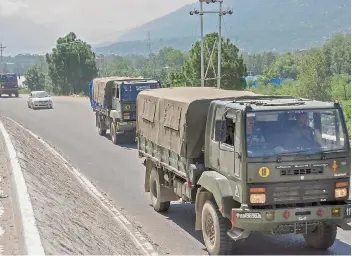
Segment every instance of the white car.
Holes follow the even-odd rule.
[[[45,91],[34,91],[30,93],[28,101],[27,100],[28,108],[36,109],[39,108],[53,108],[53,102],[50,95]]]

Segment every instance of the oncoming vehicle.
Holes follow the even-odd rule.
[[[195,230],[202,230],[205,245],[210,254],[232,254],[237,240],[246,239],[253,231],[268,234],[301,234],[309,246],[319,249],[327,249],[334,243],[338,226],[344,230],[350,230],[351,208],[349,197],[350,188],[351,152],[343,113],[338,103],[324,102],[285,96],[266,96],[244,91],[230,91],[204,87],[181,87],[169,89],[165,88],[141,92],[137,97],[137,145],[139,156],[145,158],[144,164],[146,168],[144,188],[149,194],[155,211],[164,212],[168,210],[172,201],[181,200],[195,204]]]
[[[109,129],[112,142],[115,144],[130,142],[135,142],[136,104],[137,95],[142,91],[161,87],[160,81],[142,78],[118,77],[95,78],[91,86],[90,84],[91,106],[96,114],[96,124],[100,135],[105,135],[107,129]]]
[[[28,108],[36,109],[41,108],[48,108],[52,109],[53,107],[53,102],[51,96],[45,91],[34,91],[29,94],[28,102],[27,100],[27,102]]]
[[[19,91],[18,84],[17,75],[13,73],[9,73],[5,74],[0,74],[0,97],[5,94],[9,96],[16,95],[14,96],[19,97]]]

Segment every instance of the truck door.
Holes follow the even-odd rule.
[[[234,150],[235,140],[235,129],[236,125],[234,121],[235,119],[236,121],[236,113],[231,110],[227,113],[226,117],[223,117],[223,126],[224,138],[220,143],[220,150],[219,154],[220,158],[220,172],[224,174],[225,175],[233,175],[235,167],[235,159],[234,155],[235,149]]]
[[[112,88],[112,109],[114,110],[118,110],[119,98],[119,86],[114,85]]]

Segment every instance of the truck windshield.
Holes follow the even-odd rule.
[[[265,157],[283,154],[287,155],[292,154],[311,154],[322,153],[326,151],[330,151],[347,150],[347,137],[345,133],[341,110],[335,109],[319,109],[321,110],[283,111],[262,111],[247,113],[246,120],[246,139],[247,153],[248,157]]]
[[[123,85],[121,87],[121,98],[122,102],[135,102],[138,94],[139,92],[144,90],[157,88],[158,83],[147,84],[135,83],[137,84],[133,84]]]
[[[17,83],[17,78],[15,74],[7,74],[5,75],[0,75],[0,82],[7,83]]]

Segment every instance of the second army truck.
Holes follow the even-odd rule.
[[[135,142],[135,131],[136,109],[136,100],[138,93],[143,90],[150,89],[160,88],[161,84],[159,81],[141,78],[121,77],[105,77],[101,78],[97,78],[92,81],[90,92],[91,105],[96,115],[96,124],[100,135],[105,135],[108,128],[110,132],[111,139],[114,144],[123,143]]]
[[[308,245],[318,249],[327,249],[334,243],[338,226],[344,230],[350,230],[351,207],[349,199],[351,160],[350,146],[343,114],[339,104],[282,96],[266,96],[244,91],[230,91],[204,87],[191,87],[187,88],[167,88],[144,91],[137,96],[137,141],[139,156],[145,158],[146,171],[144,189],[149,193],[155,211],[164,212],[170,208],[170,201],[181,200],[194,203],[196,216],[195,229],[202,230],[205,245],[210,254],[231,254],[236,241],[247,238],[252,232],[260,232],[268,234],[302,234]]]

